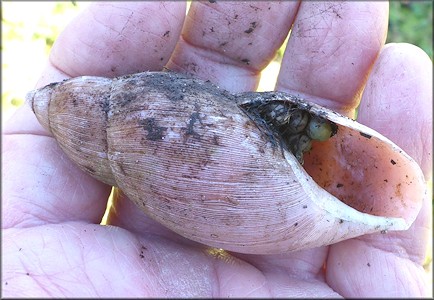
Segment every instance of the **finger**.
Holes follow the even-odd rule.
[[[432,124],[433,120],[432,111],[433,106],[432,93],[432,62],[426,53],[418,47],[408,44],[389,44],[384,48],[378,61],[375,65],[360,107],[358,121],[378,131],[393,141],[419,163],[427,181],[432,179],[432,151],[433,145]],[[390,233],[409,255],[412,261],[418,264],[423,264],[426,251],[428,237],[432,235],[432,198],[427,194],[424,201],[423,207],[416,220],[408,231]]]
[[[246,297],[263,298],[275,295],[286,295],[285,290],[270,290],[261,273],[252,266],[217,249],[189,247],[152,235],[137,236],[117,227],[109,226],[98,226],[73,222],[67,224],[49,225],[23,230],[7,230],[2,233],[2,259],[2,295],[9,298],[48,297],[58,298],[66,296],[70,298],[135,298],[139,297],[162,298],[239,298],[246,299]]]
[[[180,40],[167,66],[169,69],[192,74],[197,77],[210,80],[222,87],[232,91],[248,91],[256,89],[259,79],[261,70],[272,60],[288,33],[298,6],[298,2],[291,1],[271,2],[231,2],[219,1],[210,3],[193,1],[190,8]]]
[[[433,106],[432,91],[432,62],[426,53],[418,47],[408,44],[388,44],[382,52],[379,60],[375,66],[363,96],[363,100],[359,108],[358,121],[378,131],[396,143],[420,164],[427,181],[432,178],[432,140],[433,136],[432,125],[432,110]]]
[[[102,3],[93,3],[67,27],[57,40],[50,55],[50,62],[53,67],[71,77],[83,75],[93,75],[111,77],[150,70],[161,70],[169,58],[179,37],[185,14],[185,2],[104,2]],[[56,47],[57,43],[62,45]]]
[[[237,280],[242,281],[243,276],[255,277],[255,274],[262,274],[268,282],[267,289],[276,297],[302,296],[304,297],[309,296],[316,297],[320,296],[331,297],[336,297],[337,295],[333,290],[324,283],[324,279],[322,275],[322,271],[324,260],[327,254],[327,247],[323,247],[309,250],[296,252],[288,255],[245,255],[237,253],[229,253],[222,250],[212,249],[200,244],[182,237],[169,230],[145,215],[118,189],[114,196],[113,202],[107,223],[108,224],[123,228],[140,236],[148,236],[149,233],[163,237],[182,245],[199,249],[208,249],[206,252],[217,259],[215,268],[225,274],[233,272],[235,266],[237,270]],[[239,292],[246,292],[242,283],[224,280],[221,286],[227,288],[231,288],[232,293],[236,290]],[[245,261],[253,266],[250,271],[244,274],[242,267],[248,264],[237,264]],[[237,261],[234,257],[241,259]]]
[[[377,130],[388,137],[419,162],[427,178],[431,178],[432,120],[432,63],[426,54],[417,47],[406,44],[391,44],[385,47],[374,67],[365,90],[359,112],[358,121]],[[406,231],[363,236],[355,240],[346,241],[331,247],[327,267],[327,279],[332,287],[346,297],[383,296],[426,296],[428,292],[422,266],[429,238],[432,234],[431,222],[432,216],[432,199],[426,195],[421,211],[410,229]]]
[[[290,91],[335,110],[350,116],[358,104],[361,92],[370,69],[386,39],[388,8],[388,2],[303,2],[300,7],[283,58],[277,85],[278,90]]]
[[[65,29],[54,44],[49,62],[37,86],[69,77],[87,74],[109,76],[119,75],[140,70],[161,69],[168,59],[180,32],[185,12],[185,3],[132,2],[92,4]],[[62,153],[53,139],[40,126],[29,108],[23,107],[4,129],[4,148],[2,148],[2,157],[8,166],[7,171],[2,170],[5,183],[3,191],[6,196],[2,213],[6,220],[2,226],[26,226],[30,224],[53,223],[69,220],[82,220],[99,223],[104,212],[110,187],[96,181],[79,171]]]
[[[280,295],[312,295],[337,296],[324,282],[324,278],[322,274],[323,267],[327,252],[328,247],[321,247],[319,248],[287,254],[277,255],[247,255],[236,253],[230,253],[234,256],[252,265],[263,274],[270,283],[270,288],[275,291],[282,290],[286,292]],[[123,228],[139,235],[145,235],[149,233],[155,234],[169,239],[185,245],[201,248],[200,244],[182,237],[161,225],[147,216],[141,211],[120,191],[116,190],[107,220],[107,224]],[[287,280],[289,275],[293,280]]]

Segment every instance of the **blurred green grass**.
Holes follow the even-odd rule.
[[[433,1],[391,1],[390,5],[389,24],[387,42],[405,42],[414,44],[420,47],[433,59]]]

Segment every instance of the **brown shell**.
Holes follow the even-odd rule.
[[[108,184],[117,186],[150,217],[187,238],[212,246],[238,252],[262,254],[279,253],[326,245],[368,233],[390,230],[403,230],[409,227],[419,212],[425,191],[424,179],[419,166],[407,154],[388,139],[371,129],[334,112],[282,92],[231,94],[207,82],[171,72],[146,72],[112,79],[96,77],[80,77],[54,84],[29,93],[28,98],[39,121],[50,130],[66,154],[86,172]],[[305,165],[301,165],[293,155],[276,142],[276,137],[246,111],[246,107],[258,101],[265,104],[271,101],[289,101],[313,115],[324,117],[338,126],[337,133],[326,142],[313,142],[313,149],[304,155]]]

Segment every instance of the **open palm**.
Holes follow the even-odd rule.
[[[120,191],[116,191],[106,225],[100,225],[111,189],[78,170],[62,152],[53,138],[39,125],[30,108],[21,108],[3,131],[2,288],[4,296],[133,297],[301,297],[427,296],[427,287],[422,266],[429,233],[431,205],[428,196],[420,214],[409,231],[368,235],[324,247],[278,255],[249,255],[225,252],[184,239],[146,217]],[[384,45],[387,28],[388,4],[382,2],[306,3],[283,2],[225,2],[209,3],[193,2],[186,18],[184,2],[115,2],[92,4],[67,27],[55,43],[47,66],[37,86],[82,75],[116,76],[149,70],[159,71],[165,67],[209,80],[233,92],[256,90],[261,70],[270,62],[292,26],[292,30],[275,89],[300,94],[322,105],[352,117],[360,102],[358,120],[383,134],[399,145],[420,164],[427,179],[431,178],[432,118],[432,63],[422,49],[406,44]]]

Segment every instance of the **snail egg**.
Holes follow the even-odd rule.
[[[320,118],[315,116],[313,117],[312,117],[307,127],[306,131],[308,135],[311,139],[321,141],[325,141],[332,136],[332,131],[333,133],[332,127],[329,121],[323,118]]]
[[[290,115],[290,119],[288,123],[289,129],[290,131],[294,133],[298,133],[304,130],[309,120],[308,113],[302,110],[296,110],[295,112]]]

